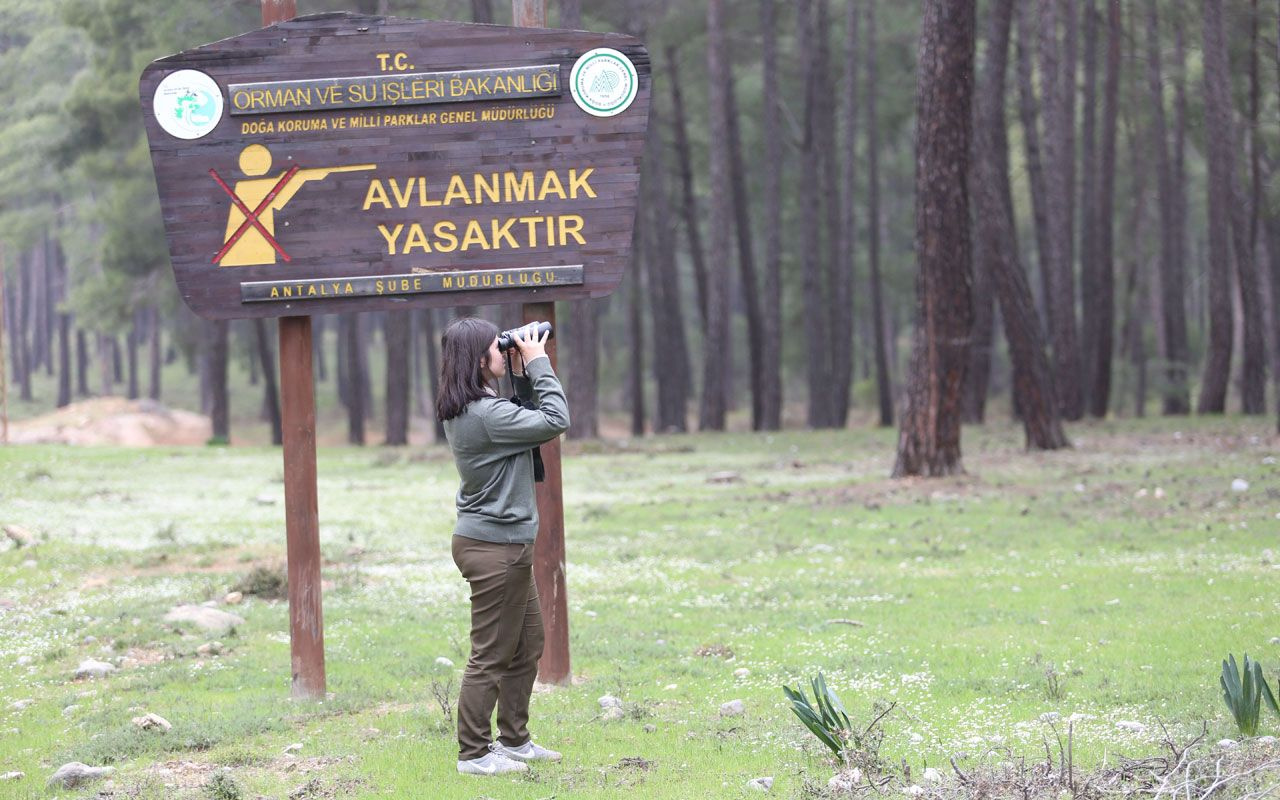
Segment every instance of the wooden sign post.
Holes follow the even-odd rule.
[[[546,29],[541,1],[514,0],[518,28],[334,13],[292,19],[293,0],[261,0],[265,28],[154,61],[143,71],[139,91],[176,283],[187,306],[206,319],[278,317],[279,324],[294,696],[324,697],[325,681],[316,480],[315,421],[310,314],[522,302],[526,319],[554,320],[554,300],[605,296],[617,287],[629,262],[650,93],[648,53],[632,36]],[[540,677],[556,684],[569,678],[559,441],[543,447],[548,480],[537,491],[542,525],[536,569],[548,636]]]

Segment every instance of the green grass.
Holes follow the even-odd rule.
[[[806,780],[823,785],[833,769],[779,691],[822,670],[855,719],[865,723],[876,700],[898,703],[885,720],[884,757],[919,768],[981,758],[995,747],[1035,756],[1056,736],[1040,715],[1074,716],[1075,763],[1088,767],[1157,750],[1161,723],[1183,733],[1207,721],[1215,739],[1236,733],[1216,687],[1220,660],[1230,652],[1258,657],[1273,684],[1280,673],[1277,579],[1280,521],[1280,447],[1267,420],[1228,419],[1095,423],[1072,428],[1074,451],[1026,455],[1018,430],[1002,426],[965,430],[966,478],[890,482],[893,430],[676,437],[567,446],[564,467],[573,686],[534,695],[532,728],[540,741],[565,752],[565,762],[510,780],[479,780],[455,774],[456,742],[432,694],[431,683],[461,676],[468,618],[466,588],[448,554],[455,472],[446,450],[321,449],[319,487],[329,699],[320,704],[289,700],[288,607],[251,596],[233,610],[247,620],[229,635],[212,637],[162,622],[172,604],[218,599],[255,566],[284,563],[282,464],[277,450],[252,448],[161,450],[0,447],[0,523],[22,525],[37,534],[36,547],[0,551],[0,772],[22,770],[26,779],[0,785],[0,797],[49,797],[44,780],[65,760],[114,765],[117,797],[283,797],[304,787],[313,797],[603,798],[630,787],[642,798],[739,797],[750,777],[773,775],[777,797],[802,797]],[[127,662],[106,681],[72,682],[76,664],[89,657]],[[595,699],[608,692],[624,699],[626,718],[604,723]],[[140,731],[129,720],[151,711],[174,723],[167,735]],[[743,699],[747,714],[722,720],[719,705]],[[224,655],[198,658],[195,648],[217,637]],[[1259,733],[1278,733],[1280,719],[1267,711]],[[737,472],[735,483],[708,482],[721,471]],[[1116,727],[1121,720],[1146,724],[1141,734]],[[1251,483],[1247,493],[1230,490],[1235,477]],[[94,796],[101,784],[62,795]],[[460,666],[436,667],[440,655]]]

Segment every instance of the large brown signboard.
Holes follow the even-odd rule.
[[[140,95],[176,281],[186,304],[206,319],[261,317],[469,304],[526,302],[600,296],[616,288],[628,263],[638,196],[639,164],[647,124],[650,82],[649,56],[640,41],[624,35],[412,20],[338,13],[304,17],[157,60],[141,75]]]

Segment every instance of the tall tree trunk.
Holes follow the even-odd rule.
[[[867,231],[870,299],[872,310],[872,336],[880,427],[890,427],[893,423],[894,414],[887,338],[880,266],[881,226],[879,156],[879,121],[877,109],[878,84],[876,4],[879,0],[866,0],[866,98],[867,198]]]
[[[270,426],[272,445],[282,445],[282,423],[276,367],[267,327],[267,321],[256,317],[253,321],[257,358],[262,367],[264,387],[264,405]]]
[[[981,217],[983,205],[981,194],[983,178],[983,108],[987,93],[986,82],[992,78],[985,74],[979,76],[974,101],[974,132],[971,144],[975,176],[970,183],[971,202],[975,206],[972,249],[972,283],[973,323],[962,397],[962,418],[965,423],[979,424],[984,422],[994,345],[994,296],[992,259],[1000,256],[989,251],[999,244],[990,236],[986,236]],[[987,33],[988,48],[992,46],[997,32],[992,30]],[[995,67],[989,51],[987,66],[988,71]],[[996,24],[996,16],[991,16],[988,24]]]
[[[1223,413],[1229,380],[1232,345],[1231,264],[1231,221],[1233,154],[1234,142],[1227,57],[1222,24],[1220,3],[1215,0],[1203,0],[1204,102],[1207,147],[1209,247],[1209,345],[1197,409],[1199,413]],[[1237,250],[1237,258],[1246,254]]]
[[[313,360],[315,368],[316,381],[322,383],[328,381],[327,361],[325,357],[325,340],[326,320],[330,318],[325,315],[317,315],[312,317],[313,333]]]
[[[56,405],[60,408],[69,405],[72,400],[72,373],[70,336],[72,321],[70,312],[66,309],[68,281],[67,268],[63,251],[57,233],[50,240],[51,279],[55,303],[63,304],[63,308],[56,311],[58,360],[57,377],[57,396]]]
[[[1262,414],[1266,412],[1265,400],[1267,363],[1266,324],[1263,307],[1263,291],[1256,253],[1257,233],[1257,208],[1260,204],[1260,163],[1257,157],[1258,142],[1256,122],[1258,103],[1257,32],[1257,0],[1253,0],[1249,18],[1250,36],[1250,101],[1249,108],[1250,190],[1248,198],[1239,183],[1239,175],[1233,164],[1230,179],[1232,191],[1231,221],[1243,322],[1242,382],[1241,389],[1242,411],[1246,414]],[[1228,106],[1226,122],[1234,144],[1233,109]],[[1230,86],[1226,95],[1230,104]]]
[[[90,393],[88,382],[89,362],[89,350],[86,333],[83,328],[76,328],[76,368],[77,396],[88,397]]]
[[[568,433],[569,439],[593,439],[599,437],[598,422],[598,409],[599,321],[601,300],[585,299],[570,303],[571,312],[568,321],[568,401],[573,424]]]
[[[19,385],[19,399],[28,402],[33,400],[31,381],[32,361],[29,333],[31,326],[31,309],[34,304],[32,254],[26,253],[20,257],[19,278],[19,290],[15,297],[17,312],[14,316],[16,324],[11,341],[12,345],[15,382]]]
[[[1128,233],[1128,271],[1122,305],[1124,318],[1121,351],[1128,356],[1134,377],[1134,413],[1137,418],[1145,416],[1147,401],[1147,372],[1144,321],[1148,314],[1142,306],[1148,292],[1146,274],[1150,271],[1143,268],[1142,243],[1145,239],[1147,216],[1145,212],[1147,184],[1150,163],[1144,156],[1144,150],[1139,144],[1138,124],[1135,120],[1135,109],[1142,105],[1142,99],[1136,85],[1134,71],[1130,70],[1124,116],[1131,176],[1132,198],[1129,204],[1129,217],[1124,228]],[[1134,63],[1137,59],[1136,33],[1137,29],[1136,12],[1130,7],[1129,62]]]
[[[730,298],[729,293],[730,275],[732,207],[731,160],[727,147],[729,103],[727,97],[729,77],[727,48],[724,36],[723,0],[708,0],[707,13],[708,36],[707,59],[711,144],[711,196],[709,222],[711,233],[711,259],[707,275],[707,321],[704,339],[704,373],[699,419],[700,430],[725,430],[729,375],[725,353],[729,347]]]
[[[1091,196],[1087,207],[1094,208],[1091,232],[1094,242],[1091,256],[1085,256],[1095,264],[1091,287],[1094,292],[1084,297],[1085,307],[1093,307],[1090,321],[1085,324],[1093,330],[1093,351],[1085,355],[1092,360],[1090,390],[1090,413],[1097,418],[1106,417],[1110,401],[1115,322],[1114,211],[1118,99],[1123,29],[1119,3],[1108,2],[1106,67],[1104,80],[1103,119],[1100,144],[1101,162],[1097,179],[1097,197]]]
[[[852,354],[854,343],[852,332],[852,248],[843,252],[843,205],[851,202],[851,198],[842,198],[840,151],[838,143],[838,110],[842,104],[839,94],[829,93],[818,107],[815,119],[815,141],[819,178],[816,186],[822,200],[825,251],[822,260],[823,307],[828,335],[825,345],[827,374],[826,402],[827,426],[842,428],[847,418],[852,372]],[[834,75],[835,68],[830,55],[830,0],[817,0],[816,71],[818,75]],[[853,157],[850,152],[844,160],[846,167]]]
[[[97,338],[96,354],[99,364],[100,395],[106,397],[113,395],[113,371],[112,366],[114,343],[111,337],[104,333],[98,333]],[[206,367],[203,371],[207,379],[209,369],[208,365],[211,361],[209,354],[209,342],[210,336],[206,336],[206,340],[203,344],[204,355],[203,359],[206,363]],[[209,404],[212,408],[212,395],[209,395]]]
[[[806,378],[808,396],[806,421],[810,428],[823,428],[832,425],[828,384],[831,373],[830,346],[831,339],[823,301],[824,291],[821,260],[821,215],[819,165],[820,128],[823,123],[822,105],[828,101],[821,90],[828,78],[819,72],[819,61],[816,55],[818,37],[827,33],[819,30],[813,0],[799,0],[797,4],[801,69],[804,83],[804,125],[801,152],[801,251],[804,333],[807,344]]]
[[[1159,279],[1161,315],[1166,369],[1163,393],[1163,412],[1168,415],[1186,414],[1189,410],[1188,392],[1189,357],[1184,300],[1184,279],[1176,252],[1178,239],[1173,174],[1169,156],[1167,127],[1165,114],[1158,19],[1155,0],[1147,0],[1147,76],[1152,118],[1150,147],[1155,156],[1154,168],[1157,176],[1160,231]]]
[[[140,331],[139,310],[135,309],[129,330],[126,335],[127,359],[127,398],[135,401],[140,395],[138,353],[141,333]]]
[[[159,309],[153,306],[148,308],[147,316],[148,320],[149,367],[148,398],[157,401],[161,400],[162,371],[162,327]]]
[[[1014,0],[995,0],[988,17],[986,59],[975,98],[975,172],[973,192],[976,237],[986,244],[974,250],[988,260],[987,272],[999,301],[1013,368],[1013,393],[1023,423],[1027,448],[1047,450],[1068,446],[1061,422],[1046,345],[1027,277],[1019,261],[1009,174],[1007,130],[1004,108],[1007,64]]]
[[[1186,363],[1182,368],[1188,387],[1185,393],[1189,412],[1189,387],[1192,370],[1190,353],[1185,343],[1188,339],[1186,317],[1187,254],[1189,250],[1186,157],[1186,135],[1188,120],[1186,82],[1187,64],[1185,55],[1183,13],[1171,14],[1173,20],[1175,37],[1175,61],[1173,73],[1174,109],[1172,168],[1169,201],[1171,205],[1169,216],[1172,221],[1169,256],[1176,289],[1181,299],[1174,309],[1183,320],[1181,334]]]
[[[385,444],[392,446],[408,445],[410,394],[410,360],[411,344],[410,317],[408,312],[393,311],[385,314],[384,339],[386,355],[386,427]]]
[[[209,349],[209,386],[212,402],[210,412],[212,427],[212,438],[215,443],[227,444],[230,440],[229,431],[229,396],[227,380],[229,334],[227,321],[220,320],[207,323],[207,345]]]
[[[708,299],[707,270],[699,226],[699,216],[694,189],[691,151],[687,134],[686,118],[678,70],[678,59],[675,47],[668,46],[665,51],[672,96],[675,142],[681,180],[682,213],[694,274],[699,314],[705,333],[708,323]]]
[[[781,190],[784,153],[780,116],[778,81],[776,0],[761,0],[763,102],[762,121],[764,148],[763,181],[764,193],[764,303],[762,309],[762,342],[759,360],[751,367],[761,375],[761,427],[765,430],[780,430],[783,398],[781,376],[781,314],[783,302],[781,278],[782,229],[781,220]]]
[[[726,63],[727,77],[725,88],[726,115],[734,224],[741,277],[741,288],[747,320],[747,338],[748,350],[743,360],[750,378],[751,396],[751,430],[763,430],[763,376],[755,367],[763,346],[763,327],[759,283],[757,276],[752,238],[754,228],[750,217],[749,194],[745,184],[746,171],[743,159],[733,76],[731,64]],[[726,365],[726,369],[732,370],[732,365]]]
[[[1074,59],[1072,37],[1074,10],[1067,8],[1067,34],[1060,50],[1058,36],[1058,18],[1064,4],[1059,0],[1040,0],[1040,32],[1039,43],[1041,94],[1045,111],[1044,148],[1048,250],[1042,264],[1047,277],[1045,303],[1050,323],[1055,381],[1061,411],[1065,419],[1074,420],[1080,418],[1083,406],[1080,385],[1083,375],[1075,315],[1075,297],[1072,261],[1072,219],[1074,164],[1073,141]]]
[[[893,476],[942,476],[962,471],[960,443],[961,399],[972,318],[968,183],[972,112],[975,6],[973,0],[924,0],[918,60],[916,115],[916,251],[918,262],[916,320],[908,382]]]
[[[645,160],[646,170],[643,188],[648,214],[639,217],[636,223],[643,226],[636,239],[644,241],[643,249],[647,257],[648,290],[655,355],[653,366],[657,391],[657,409],[654,426],[655,433],[682,432],[687,430],[686,416],[690,382],[689,363],[675,253],[675,247],[669,197],[666,182],[665,146],[661,134],[662,128],[657,109],[650,107],[650,132]]]
[[[1098,206],[1099,172],[1095,105],[1096,101],[1099,18],[1095,0],[1087,0],[1083,3],[1084,25],[1084,76],[1081,179],[1079,208],[1081,212],[1080,241],[1080,266],[1082,323],[1081,334],[1083,368],[1084,400],[1087,412],[1095,415],[1099,382],[1097,349],[1101,333],[1099,322],[1105,311],[1099,307],[1101,261],[1098,249],[1098,230],[1103,223]]]
[[[344,400],[348,414],[348,440],[350,444],[362,446],[365,444],[365,405],[366,393],[365,388],[368,378],[362,356],[363,346],[359,314],[349,313],[340,316],[340,335],[343,341],[342,346],[343,371],[345,378]]]
[[[1045,170],[1041,152],[1039,128],[1039,110],[1033,82],[1034,69],[1035,23],[1030,2],[1026,2],[1017,17],[1018,31],[1017,45],[1019,100],[1019,115],[1023,133],[1024,149],[1029,181],[1029,192],[1031,200],[1038,267],[1041,278],[1042,293],[1046,300],[1051,295],[1046,261],[1050,250]]]
[[[643,324],[642,299],[645,295],[644,284],[645,261],[647,254],[643,252],[643,240],[642,231],[635,231],[633,235],[632,283],[629,288],[628,305],[628,325],[630,344],[629,372],[626,381],[626,391],[629,402],[630,416],[630,429],[633,437],[642,437],[645,432],[646,413],[644,391],[644,355],[645,345]]]

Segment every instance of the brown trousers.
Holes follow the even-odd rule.
[[[500,741],[506,746],[521,746],[531,738],[527,729],[530,699],[544,640],[538,596],[532,573],[534,544],[491,543],[454,535],[452,541],[453,560],[471,587],[471,652],[461,684],[458,711],[459,761],[484,756],[492,739],[491,717],[496,706]]]

